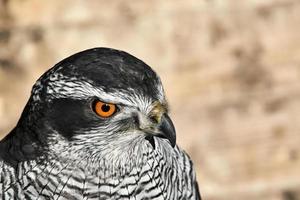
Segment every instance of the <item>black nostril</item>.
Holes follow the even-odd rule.
[[[155,116],[150,116],[149,118],[152,123],[159,123],[158,118]]]

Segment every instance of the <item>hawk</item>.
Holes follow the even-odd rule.
[[[128,199],[132,200],[163,199],[199,200],[200,196],[192,162],[187,154],[176,145],[176,138],[175,129],[169,116],[167,103],[161,81],[157,74],[146,64],[137,58],[125,52],[107,48],[94,48],[77,53],[61,61],[39,78],[32,89],[31,95],[16,126],[0,143],[0,199]]]

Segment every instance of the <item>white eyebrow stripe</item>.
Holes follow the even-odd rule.
[[[49,83],[47,89],[47,93],[53,98],[66,98],[81,99],[85,99],[88,97],[97,97],[101,100],[109,103],[122,104],[135,107],[138,106],[142,110],[148,112],[152,104],[152,100],[148,97],[144,96],[134,93],[134,89],[128,88],[126,89],[132,91],[131,95],[123,90],[119,90],[114,92],[107,93],[101,88],[97,88],[92,85],[86,81],[80,80],[75,80],[71,81],[64,79],[60,79]]]

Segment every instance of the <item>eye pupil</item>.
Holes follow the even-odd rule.
[[[103,112],[108,112],[110,109],[110,105],[106,104],[103,104],[101,108]]]
[[[92,108],[95,113],[99,116],[103,118],[107,118],[112,116],[117,110],[117,106],[115,104],[107,103],[97,100],[95,100],[92,105]]]

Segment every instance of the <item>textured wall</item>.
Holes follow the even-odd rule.
[[[66,56],[85,49],[97,46],[106,46],[124,50],[140,58],[150,65],[161,75],[171,106],[171,114],[178,132],[178,143],[189,152],[195,163],[203,197],[208,200],[242,199],[273,200],[293,200],[300,199],[300,118],[300,35],[300,2],[296,0],[249,0],[245,1],[227,0],[188,0],[140,1],[58,0],[47,1],[35,0],[0,0],[0,135],[4,136],[15,124],[29,96],[31,87],[37,78],[47,69]]]

